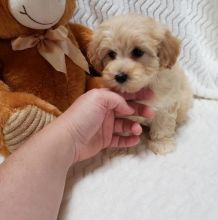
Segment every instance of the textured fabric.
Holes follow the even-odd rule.
[[[7,146],[8,150],[12,153],[21,144],[34,133],[38,132],[40,130],[52,121],[53,121],[55,117],[53,115],[41,110],[35,106],[30,105],[23,109],[18,109],[9,119],[5,125],[4,129],[3,130],[4,137],[4,141]]]
[[[104,20],[114,15],[125,14],[129,12],[134,12],[153,17],[162,23],[167,25],[183,42],[183,47],[180,59],[192,84],[193,89],[196,95],[206,98],[214,99],[218,99],[218,12],[218,0],[136,0],[77,0],[77,10],[74,17],[76,22],[85,24],[91,27],[95,27]]]
[[[187,124],[178,129],[177,140],[177,150],[174,152],[165,156],[157,156],[149,151],[142,145],[135,149],[122,151],[117,157],[112,153],[103,153],[93,159],[84,162],[74,167],[69,174],[69,178],[67,182],[66,193],[59,220],[218,220],[218,150],[218,101],[195,100],[193,108],[190,113],[190,118]]]

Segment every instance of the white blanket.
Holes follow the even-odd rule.
[[[145,150],[143,145],[129,151],[122,152],[117,156],[113,156],[109,152],[101,154],[95,158],[80,164],[73,168],[69,174],[64,201],[59,220],[218,220],[218,102],[214,101],[196,100],[193,108],[190,113],[190,119],[187,124],[178,129],[177,142],[177,150],[173,153],[163,156],[157,156],[150,152]]]
[[[195,95],[212,100],[195,99],[193,108],[190,112],[190,119],[185,125],[178,129],[177,138],[177,149],[174,153],[164,156],[157,156],[146,150],[143,144],[132,150],[126,150],[115,156],[110,152],[101,153],[96,157],[75,166],[69,173],[64,199],[59,218],[61,220],[168,220],[218,220],[218,100],[218,79],[218,0],[110,0],[78,0],[78,7],[74,20],[89,26],[94,27],[102,21],[114,15],[135,12],[154,17],[162,22],[167,24],[173,32],[183,40],[183,49],[180,59],[192,84]]]

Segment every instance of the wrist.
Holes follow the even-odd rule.
[[[74,132],[70,129],[67,126],[66,120],[61,117],[57,119],[52,123],[52,124],[48,126],[48,128],[50,131],[52,136],[54,136],[53,145],[54,143],[54,145],[60,153],[60,159],[64,160],[69,166],[69,167],[73,164],[77,162],[78,154],[77,149],[77,145],[76,136]],[[49,126],[51,126],[51,131],[49,127]]]
[[[67,172],[71,165],[76,162],[76,149],[74,144],[72,140],[73,135],[71,135],[67,132],[63,122],[58,118],[35,135],[31,138],[24,144],[22,148],[34,152],[33,155],[36,155],[42,161],[47,161],[46,163],[53,168],[53,171],[58,170],[61,172]]]

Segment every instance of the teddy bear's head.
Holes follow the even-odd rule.
[[[74,11],[75,7],[75,0],[0,0],[0,38],[4,39],[8,39],[17,37],[21,35],[25,35],[38,33],[44,30],[55,26],[64,25],[69,21]]]

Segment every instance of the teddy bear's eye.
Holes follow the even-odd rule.
[[[110,50],[108,53],[108,55],[112,60],[116,59],[117,53],[114,51]]]
[[[132,57],[135,58],[139,58],[143,56],[144,55],[144,51],[142,51],[142,50],[138,48],[134,48],[131,53]]]

